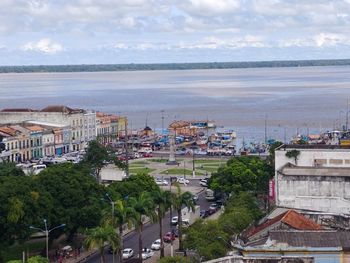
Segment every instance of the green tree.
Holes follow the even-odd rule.
[[[158,263],[184,263],[197,262],[193,260],[190,259],[192,258],[179,256],[170,257],[168,256],[169,257],[164,257],[159,260]]]
[[[201,220],[197,220],[191,227],[187,229],[186,233],[186,237],[184,241],[184,246],[188,249],[195,250],[203,262],[208,260],[225,256],[230,246],[229,240],[229,236],[226,231],[225,233],[216,220],[211,220],[207,221]]]
[[[23,171],[20,168],[16,167],[16,164],[11,162],[4,162],[0,163],[0,176],[23,176],[25,175]]]
[[[160,189],[159,191],[152,192],[154,203],[156,204],[156,208],[159,226],[159,237],[161,241],[161,249],[160,258],[164,257],[164,252],[163,231],[163,219],[165,215],[166,211],[168,211],[171,206],[172,202],[172,193],[169,191],[165,191]]]
[[[52,202],[52,209],[45,212],[48,220],[51,225],[58,225],[64,223],[66,224],[65,230],[71,238],[79,229],[98,227],[102,213],[102,204],[99,197],[103,196],[104,191],[103,187],[98,184],[94,178],[89,175],[89,169],[85,166],[78,166],[68,163],[49,167],[40,173],[35,179],[40,186],[50,195]]]
[[[145,174],[138,174],[136,175],[132,175],[124,180],[120,182],[114,182],[107,187],[108,191],[112,196],[123,199],[133,197],[137,197],[144,191],[152,193],[151,192],[159,191],[159,187],[155,182],[154,178],[152,176]]]
[[[82,163],[89,166],[91,169],[93,174],[99,183],[101,183],[101,180],[100,173],[103,167],[104,167],[109,163],[114,163],[117,167],[121,168],[125,168],[125,164],[118,160],[115,155],[112,149],[107,147],[102,144],[97,140],[93,140],[91,141],[90,141],[85,155]]]
[[[300,151],[293,149],[294,150],[287,151],[285,155],[288,158],[293,158],[295,163],[295,165],[297,165],[297,161],[300,154]]]
[[[119,246],[117,252],[119,256],[119,262],[122,263],[123,261],[122,253],[123,247],[123,227],[127,224],[129,228],[130,226],[131,228],[132,220],[134,217],[134,211],[132,207],[129,207],[125,200],[118,200],[114,202],[114,212],[113,217],[112,217],[109,209],[105,211],[105,214],[106,222],[111,223],[111,225],[118,227],[120,241],[119,242]]]
[[[130,208],[131,206],[134,211],[134,218],[133,218],[135,226],[139,236],[139,261],[142,262],[142,248],[143,250],[142,234],[145,221],[145,217],[147,217],[154,221],[155,218],[154,205],[152,197],[149,192],[142,192],[137,198],[132,196],[129,200],[129,202]]]
[[[30,257],[27,262],[30,263],[49,263],[49,261],[45,258],[40,256],[36,256],[34,257]]]
[[[176,193],[172,195],[172,205],[177,212],[178,216],[179,236],[179,250],[182,251],[183,249],[182,227],[182,207],[185,206],[190,212],[190,210],[194,211],[194,207],[195,205],[193,200],[193,196],[190,192],[186,191],[187,192],[182,192],[180,187],[179,184],[176,184],[177,189]]]
[[[87,231],[87,236],[84,242],[85,245],[88,250],[97,249],[99,249],[98,250],[100,254],[100,262],[102,263],[106,262],[105,259],[104,249],[106,243],[110,245],[114,251],[118,250],[119,246],[120,239],[113,226],[109,225],[105,225],[105,226],[93,228]]]

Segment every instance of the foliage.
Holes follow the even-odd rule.
[[[293,149],[294,150],[287,151],[285,155],[288,158],[293,158],[295,162],[296,165],[297,163],[297,161],[300,154],[300,151]]]
[[[100,175],[101,169],[109,163],[112,162],[118,167],[123,168],[125,168],[125,164],[118,160],[115,155],[113,151],[96,140],[92,140],[91,142],[90,140],[88,147],[84,156],[83,163],[91,167],[92,173],[96,178],[99,183],[101,180]]]
[[[114,227],[111,225],[104,225],[106,226],[93,228],[87,231],[87,236],[84,242],[85,245],[88,250],[94,249],[95,248],[99,250],[100,256],[100,262],[103,263],[105,262],[104,248],[106,243],[107,243],[112,247],[113,251],[119,250],[118,249],[120,244],[120,240],[119,237],[115,231]]]
[[[203,221],[205,220],[197,220],[186,232],[186,238],[183,246],[187,249],[191,249],[196,251],[202,259],[204,261],[225,256],[229,247],[228,246],[229,235],[226,232],[225,233],[216,220]]]
[[[172,203],[172,207],[176,210],[178,215],[179,237],[179,250],[182,251],[183,249],[182,225],[182,208],[185,207],[190,211],[190,210],[194,211],[195,207],[193,196],[190,192],[186,191],[187,192],[182,192],[180,187],[178,183],[176,183],[177,190],[175,194],[173,194]]]
[[[194,261],[190,259],[192,258],[187,257],[177,256],[172,257],[169,256],[165,257],[164,257],[159,260],[158,263],[190,263]]]
[[[23,176],[25,175],[23,171],[20,168],[16,167],[16,164],[11,162],[2,162],[4,163],[0,163],[0,176]]]
[[[238,158],[233,158],[228,161],[225,166],[219,168],[217,173],[213,174],[209,182],[209,185],[212,190],[229,194],[231,193],[236,194],[243,191],[248,191],[256,193],[266,193],[268,188],[268,183],[269,179],[273,176],[273,171],[270,165],[265,161],[257,157],[236,157]]]
[[[146,174],[138,174],[136,175],[132,175],[124,180],[120,182],[114,182],[107,187],[108,191],[112,196],[114,199],[123,198],[121,199],[126,199],[130,197],[138,197],[143,191],[150,192],[158,191],[159,190],[159,186],[155,183],[155,181],[153,177]]]
[[[45,258],[40,256],[36,256],[34,257],[30,257],[27,261],[27,263],[49,263],[49,261]]]
[[[7,261],[6,263],[22,263],[22,260],[9,260],[11,261]]]
[[[132,197],[129,199],[129,203],[130,207],[134,210],[133,216],[134,224],[139,236],[139,260],[143,261],[142,260],[142,252],[143,246],[142,237],[143,227],[145,223],[144,217],[148,217],[152,220],[156,219],[153,200],[151,194],[148,192],[141,192],[139,196],[136,198],[137,197]]]
[[[153,201],[156,205],[156,209],[158,220],[157,218],[159,225],[159,238],[161,241],[161,249],[160,258],[164,257],[164,251],[163,230],[163,219],[165,215],[166,211],[168,211],[170,208],[172,204],[172,200],[173,196],[171,191],[165,191],[160,189],[159,191],[152,192]]]

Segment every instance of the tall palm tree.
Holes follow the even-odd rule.
[[[156,209],[158,220],[160,232],[159,230],[159,237],[161,241],[161,249],[160,258],[164,257],[164,253],[163,232],[163,219],[165,215],[166,211],[168,211],[171,206],[172,202],[172,194],[171,192],[166,190],[166,191],[159,189],[159,190],[152,193],[153,197],[153,200],[156,206]]]
[[[142,192],[137,198],[133,197],[129,198],[129,203],[130,207],[134,210],[133,216],[134,224],[139,236],[139,261],[142,262],[142,252],[143,246],[142,239],[142,235],[144,223],[144,217],[146,216],[153,220],[155,219],[154,203],[151,195],[147,192]]]
[[[84,243],[87,249],[90,250],[96,248],[97,248],[100,254],[100,262],[102,263],[106,263],[105,258],[104,249],[106,244],[108,244],[112,247],[113,251],[116,251],[119,247],[119,241],[120,243],[119,237],[115,230],[113,226],[109,225],[104,225],[106,226],[101,226],[88,230],[86,239],[85,239]]]
[[[185,206],[190,212],[190,210],[194,211],[195,207],[194,201],[193,200],[193,196],[190,192],[186,191],[187,192],[182,192],[180,187],[178,183],[176,185],[177,189],[176,193],[173,194],[172,203],[172,205],[175,209],[177,211],[178,217],[179,246],[179,250],[181,251],[183,250],[182,229],[182,207]]]

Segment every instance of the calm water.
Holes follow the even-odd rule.
[[[0,108],[17,107],[29,107],[39,109],[50,104],[62,104],[70,106],[127,115],[130,119],[134,128],[144,127],[147,118],[148,125],[154,128],[161,128],[161,110],[164,110],[165,124],[177,119],[207,119],[214,120],[219,125],[235,129],[241,138],[261,140],[264,136],[265,115],[267,116],[268,136],[282,139],[296,133],[297,128],[301,132],[306,132],[307,127],[313,132],[338,127],[340,122],[345,124],[346,100],[350,95],[350,67],[308,67],[302,68],[227,69],[219,70],[156,71],[79,73],[37,73],[15,74],[0,74]]]

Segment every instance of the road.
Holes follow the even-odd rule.
[[[154,241],[159,238],[159,223],[150,223],[145,225],[143,233],[143,246],[149,248]],[[136,259],[138,255],[138,235],[134,231],[124,236],[124,248],[132,248],[134,251],[134,256],[131,260],[124,261],[129,263],[137,261],[132,259]],[[197,203],[200,207],[200,210],[204,210],[209,209],[210,203],[206,201],[204,191],[197,195],[199,196]],[[170,221],[170,212],[168,212],[163,220],[163,230],[164,234],[171,230]],[[87,259],[86,262],[91,263],[99,263],[100,257],[98,253]],[[189,186],[199,186],[199,180],[194,179],[190,181]],[[112,255],[106,252],[106,262],[112,262]],[[186,187],[182,187],[182,191],[186,191]],[[173,217],[177,214],[173,211]],[[115,262],[118,262],[117,256]]]

